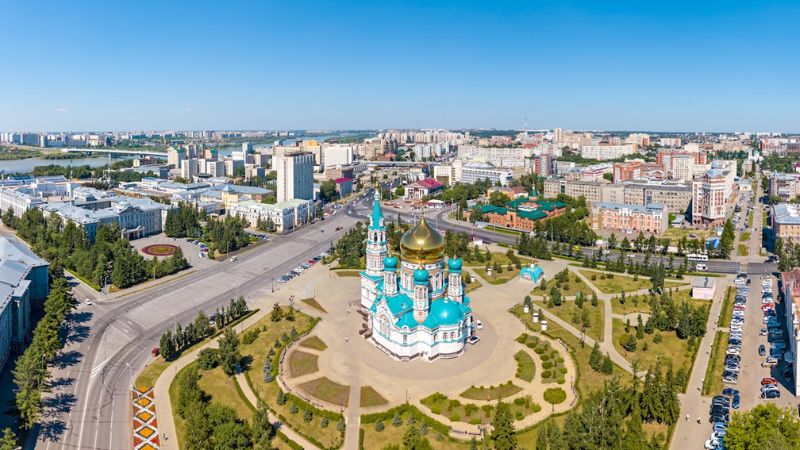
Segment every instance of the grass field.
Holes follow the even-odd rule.
[[[328,313],[327,312],[318,302],[315,298],[306,298],[301,300],[301,303],[302,302],[313,308],[318,310],[324,313]]]
[[[302,413],[294,414],[290,413],[291,401],[280,406],[276,401],[279,389],[276,381],[264,382],[262,371],[265,358],[270,348],[274,348],[275,352],[279,354],[283,347],[275,348],[275,343],[283,333],[289,333],[293,327],[301,334],[313,327],[311,317],[300,312],[295,312],[296,320],[292,322],[284,320],[277,322],[272,322],[269,316],[264,317],[249,328],[268,326],[266,331],[260,333],[254,342],[246,345],[241,343],[240,348],[242,355],[251,358],[251,362],[246,371],[247,378],[255,393],[278,415],[282,417],[287,426],[293,429],[305,437],[309,437],[327,445],[332,442],[334,446],[338,446],[342,441],[342,435],[336,429],[335,425],[322,428],[319,420],[304,422]],[[335,419],[330,421],[335,424]]]
[[[729,285],[726,290],[720,314],[718,318],[718,326],[725,328],[729,327],[731,321],[734,304],[735,296],[735,289]]]
[[[737,255],[740,256],[748,256],[749,254],[748,246],[744,244],[738,244],[737,249]]]
[[[301,389],[310,395],[317,398],[332,404],[343,406],[348,406],[350,387],[336,383],[326,377],[322,377],[307,382],[300,385]]]
[[[491,423],[494,415],[496,404],[484,404],[480,406],[470,403],[464,403],[455,399],[451,399],[444,395],[438,392],[424,398],[420,402],[429,409],[432,414],[443,416],[454,422],[462,422],[476,425],[481,423],[486,424]],[[541,410],[541,406],[532,401],[529,395],[524,397],[520,397],[508,403],[511,409],[512,416],[518,421],[530,414]]]
[[[631,353],[623,349],[619,343],[619,337],[625,334],[625,323],[619,319],[613,319],[613,339],[615,348],[629,361],[639,360],[642,370],[654,365],[659,359],[671,362],[675,371],[681,367],[686,367],[687,371],[691,369],[693,353],[688,351],[688,341],[679,339],[674,332],[661,332],[657,331],[651,335],[645,334],[643,339],[637,341],[637,349]],[[661,335],[661,343],[655,343],[653,339],[657,335]],[[635,323],[631,322],[631,334],[635,334]],[[647,349],[643,350],[646,342]]]
[[[318,365],[318,356],[310,353],[294,350],[288,358],[289,370],[292,377],[298,377],[316,372],[319,370]]]
[[[560,292],[562,296],[570,297],[575,296],[578,292],[582,292],[590,298],[593,291],[585,282],[576,275],[570,273],[569,282],[561,283],[560,288]],[[550,290],[557,285],[557,280],[553,279],[546,280],[545,291],[538,287],[531,292],[531,296],[535,298],[537,297],[544,298],[549,297]]]
[[[535,364],[533,358],[526,351],[521,350],[516,353],[514,357],[517,362],[517,368],[516,377],[525,381],[531,382],[535,375]]]
[[[362,386],[360,389],[360,407],[371,407],[384,405],[389,402],[373,388],[370,386]]]
[[[504,267],[502,272],[498,273],[493,270],[491,276],[488,276],[485,268],[479,268],[473,269],[479,276],[491,284],[495,285],[502,284],[515,278],[519,274],[519,270],[512,266],[510,271],[507,267]]]
[[[512,381],[507,382],[498,386],[480,387],[471,386],[460,394],[461,397],[473,400],[481,400],[483,401],[496,400],[509,397],[521,391],[521,387],[514,385]]]
[[[381,431],[377,431],[373,423],[366,423],[361,425],[361,430],[363,430],[363,449],[382,449],[390,445],[396,444],[400,443],[408,427],[409,412],[401,414],[402,424],[398,426],[391,425],[391,420],[384,422],[385,428]],[[434,450],[467,450],[471,447],[468,441],[458,441],[442,436],[442,440],[438,439],[438,432],[430,429],[426,437]],[[418,421],[415,426],[420,426]]]
[[[340,270],[333,270],[332,272],[336,274],[337,277],[359,277],[360,275],[360,270],[342,269]]]
[[[626,293],[633,292],[649,288],[652,286],[648,277],[639,277],[636,280],[632,277],[615,273],[594,271],[585,269],[579,271],[586,277],[602,292],[608,294],[618,294],[624,289]],[[608,278],[609,274],[611,278]]]
[[[548,326],[547,335],[554,339],[559,339],[567,345],[572,355],[578,371],[579,381],[576,381],[576,388],[583,398],[590,392],[602,389],[604,383],[616,377],[620,378],[623,384],[630,384],[631,379],[631,375],[615,364],[612,373],[607,375],[593,370],[588,363],[592,348],[588,345],[582,345],[579,339],[567,331],[556,324],[551,322]],[[540,328],[539,324],[534,324],[529,314],[523,314],[522,309],[522,305],[516,305],[511,311],[521,318],[529,330],[539,332]]]
[[[161,357],[157,357],[144,368],[137,378],[135,384],[138,387],[150,387],[154,386],[156,381],[163,372],[171,363],[166,361]]]
[[[712,352],[704,379],[702,395],[720,394],[724,386],[722,379],[722,374],[724,369],[724,365],[729,334],[726,332],[718,331],[715,337]]]
[[[298,345],[304,347],[314,349],[319,351],[323,351],[328,347],[319,337],[315,336],[309,336],[301,341]]]
[[[575,328],[582,331],[594,339],[598,340],[602,340],[604,323],[604,307],[599,301],[597,306],[591,306],[590,299],[586,299],[583,304],[583,308],[579,308],[574,301],[562,301],[561,306],[546,307],[546,302],[541,300],[537,300],[533,303],[538,307],[547,310],[567,322],[572,324]],[[588,311],[588,326],[584,328],[582,319],[583,311]]]
[[[749,231],[743,231],[740,235],[740,240],[741,242],[745,242],[749,240],[751,236],[751,232]]]

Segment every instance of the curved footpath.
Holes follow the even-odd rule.
[[[199,352],[206,348],[217,348],[221,335],[198,348],[182,356],[170,364],[157,380],[154,387],[155,402],[159,417],[159,433],[169,439],[162,439],[161,449],[179,450],[179,446],[177,441],[172,407],[169,392],[169,388],[177,373],[196,359]],[[235,326],[234,330],[238,335],[270,313],[272,304],[276,302],[285,303],[282,299],[289,296],[285,293],[279,297],[275,295],[268,295],[253,306],[261,309],[257,312]],[[287,426],[282,424],[280,431],[305,449],[311,449],[318,450],[318,447],[309,442],[302,436]],[[240,373],[236,375],[236,381],[247,399],[254,407],[258,404],[257,398],[248,384],[244,375]],[[303,305],[296,302],[294,308],[307,314],[311,311],[305,310]],[[270,412],[269,418],[272,423],[280,422],[280,420]]]

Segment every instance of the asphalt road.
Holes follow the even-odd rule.
[[[164,283],[124,297],[104,302],[96,300],[92,306],[82,305],[73,314],[74,320],[71,336],[62,352],[63,358],[52,370],[55,386],[34,442],[32,438],[26,446],[47,449],[125,449],[131,447],[131,422],[130,389],[137,373],[151,359],[150,350],[157,346],[161,335],[177,323],[188,324],[200,310],[210,313],[240,294],[249,300],[271,291],[276,279],[298,265],[328,249],[330,245],[355,223],[354,219],[340,212],[324,221],[317,222],[286,236],[276,236],[267,243],[241,253],[235,262],[225,261],[208,268],[183,275]],[[344,227],[338,233],[333,230],[338,226]]]
[[[497,243],[516,244],[518,237],[507,234],[495,232],[471,225],[454,223],[444,219],[450,209],[443,209],[432,213],[426,212],[428,219],[436,228],[450,231],[465,232],[489,242]],[[721,260],[709,260],[707,264],[709,272],[731,274],[736,274],[743,270],[750,274],[756,275],[769,274],[777,271],[777,263],[756,262],[742,263],[737,261]],[[394,220],[398,215],[404,221],[416,221],[417,214],[384,207],[383,209],[385,217],[389,220]],[[363,221],[367,219],[366,214],[362,214],[357,211],[347,211],[348,215]],[[628,258],[634,261],[640,262],[644,260],[645,256],[640,254],[628,253]],[[668,257],[651,256],[650,261],[656,261],[660,260],[666,265],[670,264]],[[583,254],[592,257],[593,253],[598,250],[588,247],[581,248]],[[612,251],[612,260],[617,259],[619,251]]]

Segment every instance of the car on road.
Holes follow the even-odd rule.
[[[764,344],[760,344],[758,348],[758,352],[759,356],[765,356],[766,354],[766,349]]]
[[[482,321],[478,320],[476,322],[476,328],[479,330],[481,330],[483,327]]]
[[[84,301],[85,304],[87,305],[91,305],[93,304],[91,300],[88,298],[87,297]]]

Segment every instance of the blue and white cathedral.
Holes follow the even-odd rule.
[[[464,295],[464,286],[462,278],[462,260],[458,258],[448,258],[445,272],[444,241],[442,235],[426,223],[424,216],[402,236],[400,259],[389,255],[385,223],[376,191],[366,244],[366,269],[361,274],[361,305],[368,313],[367,323],[371,331],[371,340],[380,348],[397,359],[406,360],[421,356],[430,360],[458,356],[466,350],[467,340],[474,332],[473,321],[469,298]]]

